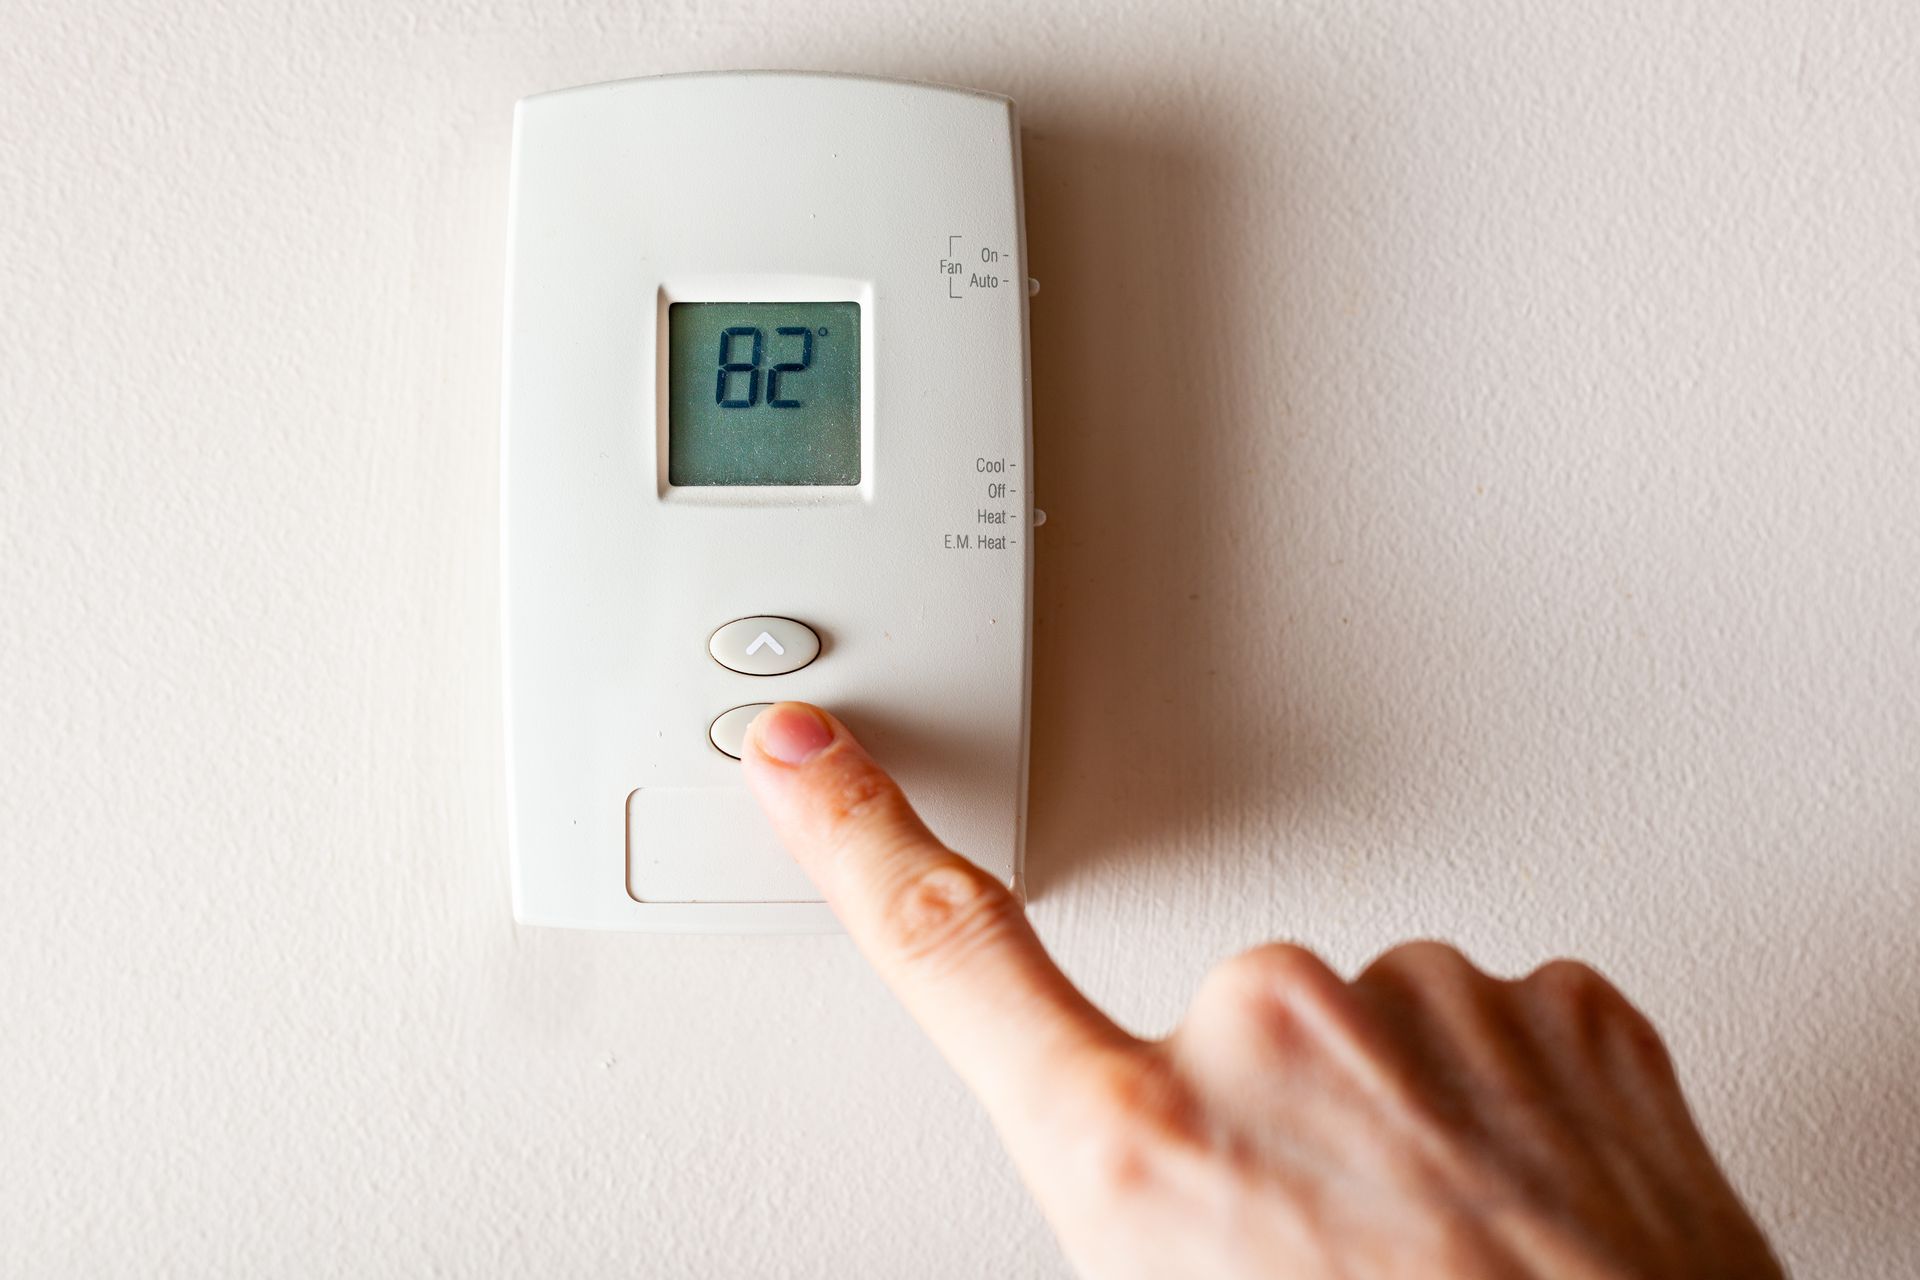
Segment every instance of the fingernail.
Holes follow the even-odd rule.
[[[819,711],[806,704],[780,703],[762,713],[752,728],[762,752],[770,758],[788,765],[801,765],[830,744],[834,736],[833,730]]]

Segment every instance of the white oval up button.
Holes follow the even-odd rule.
[[[793,672],[811,663],[820,653],[820,638],[810,627],[793,619],[775,616],[752,616],[729,622],[714,632],[709,643],[710,654],[716,662],[734,671],[754,676],[772,676]]]

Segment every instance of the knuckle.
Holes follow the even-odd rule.
[[[1522,985],[1538,1000],[1561,1009],[1575,1009],[1591,1004],[1611,990],[1611,984],[1587,963],[1570,959],[1554,959],[1538,967],[1523,980]]]
[[[1628,1062],[1644,1076],[1664,1084],[1676,1080],[1677,1071],[1670,1050],[1652,1022],[1637,1008],[1629,1004],[1626,1017],[1615,1028],[1615,1038]]]
[[[1587,963],[1569,959],[1556,959],[1541,966],[1523,979],[1521,986],[1535,1004],[1588,1040],[1597,1039],[1611,1027],[1617,1027],[1640,1016],[1613,984]]]
[[[904,806],[904,798],[891,778],[862,760],[853,762],[854,767],[843,769],[828,794],[828,816],[834,828],[843,833],[860,826],[877,816],[892,817]]]
[[[1002,935],[1020,908],[1010,894],[987,873],[950,852],[933,863],[912,872],[886,894],[882,907],[882,922],[891,951],[907,959],[950,964]]]
[[[1377,957],[1362,974],[1362,980],[1387,980],[1414,987],[1436,984],[1456,984],[1480,977],[1479,970],[1455,947],[1435,940],[1417,939],[1397,945]]]
[[[883,772],[861,761],[843,770],[821,796],[821,844],[830,861],[843,862],[855,852],[871,848],[889,854],[925,838],[924,829],[897,784]]]
[[[1269,943],[1234,956],[1217,966],[1213,976],[1237,989],[1256,990],[1261,992],[1288,991],[1300,986],[1311,986],[1325,971],[1323,963],[1305,948],[1285,943]]]
[[[1164,1180],[1171,1164],[1204,1146],[1203,1129],[1195,1099],[1171,1066],[1158,1055],[1133,1053],[1112,1056],[1091,1069],[1079,1095],[1082,1175],[1106,1198],[1123,1198],[1144,1192]]]
[[[1237,1009],[1278,1010],[1293,1007],[1323,1006],[1329,1002],[1335,988],[1341,985],[1311,951],[1290,944],[1272,943],[1236,955],[1216,966],[1203,981],[1203,989],[1210,995]]]
[[[1608,979],[1586,963],[1559,958],[1536,969],[1521,984],[1560,1035],[1568,1036],[1586,1052],[1621,1065],[1643,1078],[1666,1084],[1674,1079],[1675,1069],[1669,1048],[1651,1020]]]
[[[1175,1038],[1185,1047],[1198,1043],[1205,1053],[1236,1045],[1257,1045],[1262,1052],[1288,1054],[1305,1051],[1327,1038],[1354,1038],[1360,1013],[1346,985],[1310,950],[1289,944],[1271,943],[1240,954],[1217,965],[1203,980],[1194,1000],[1194,1010]]]

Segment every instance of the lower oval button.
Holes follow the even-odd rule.
[[[751,722],[772,703],[754,703],[735,707],[722,713],[712,721],[709,730],[709,738],[712,745],[722,753],[736,760],[741,758],[744,747],[744,735]]]

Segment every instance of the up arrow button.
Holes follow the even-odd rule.
[[[710,638],[709,651],[714,660],[730,670],[753,676],[773,676],[797,671],[815,660],[822,648],[817,633],[805,624],[793,619],[776,616],[751,616],[732,621],[717,629]]]

